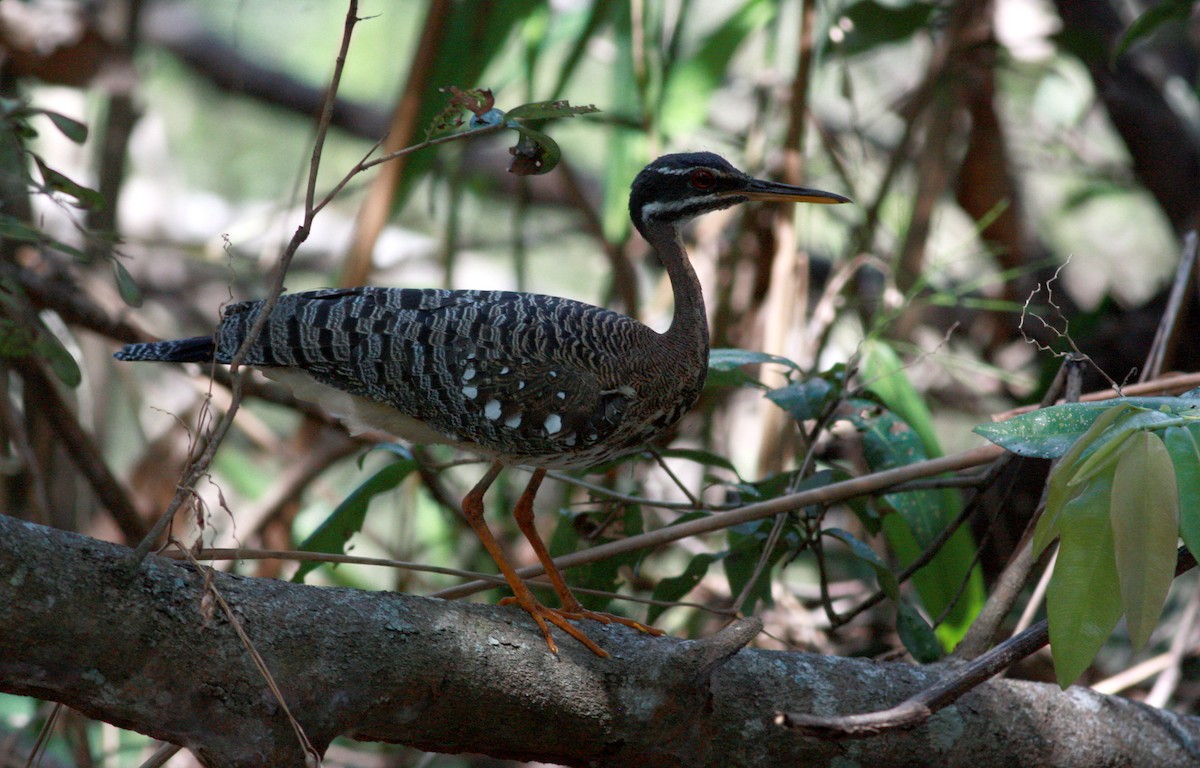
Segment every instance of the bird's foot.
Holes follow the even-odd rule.
[[[608,658],[609,654],[586,635],[582,630],[570,623],[568,619],[572,617],[562,611],[546,606],[531,595],[525,600],[515,597],[506,597],[499,601],[499,605],[517,604],[530,614],[542,631],[551,652],[557,653],[558,649],[549,629],[547,622],[558,627],[570,635],[595,654],[602,658]]]
[[[586,609],[576,601],[561,609],[551,608],[534,599],[528,604],[516,597],[506,597],[499,601],[499,605],[517,604],[529,612],[542,630],[552,652],[557,653],[557,647],[546,624],[547,620],[569,634],[594,653],[603,658],[610,656],[581,630],[569,622],[586,619],[605,624],[615,623],[624,625],[641,632],[655,636],[663,635],[664,631],[625,617]]]

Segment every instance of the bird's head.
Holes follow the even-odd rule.
[[[850,202],[849,198],[833,193],[756,179],[737,169],[722,157],[708,152],[666,154],[646,166],[633,181],[630,198],[630,215],[635,225],[645,236],[647,227],[656,224],[680,224],[699,215],[753,200],[764,201],[833,204]]]

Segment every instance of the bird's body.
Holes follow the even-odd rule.
[[[379,429],[414,441],[449,443],[493,458],[492,468],[464,500],[463,513],[503,572],[519,604],[533,616],[555,649],[546,621],[559,626],[600,655],[608,655],[566,619],[588,618],[624,623],[644,631],[657,632],[634,621],[584,610],[561,578],[532,524],[532,501],[547,468],[586,468],[635,450],[674,424],[697,399],[706,377],[709,338],[700,285],[683,248],[679,227],[697,215],[754,199],[827,203],[847,202],[838,195],[752,179],[711,152],[663,156],[641,171],[631,189],[630,212],[633,222],[663,262],[673,289],[675,306],[671,327],[661,334],[625,315],[569,299],[515,292],[368,288],[334,289],[281,295],[243,362],[289,384],[299,398],[317,401],[356,431]],[[506,463],[536,468],[513,514],[546,570],[564,606],[553,610],[539,603],[509,564],[482,519],[484,493]],[[266,304],[259,301],[231,304],[214,336],[125,346],[118,359],[187,362],[231,362]]]
[[[264,329],[243,361],[290,385],[299,397],[316,401],[356,431],[381,430],[418,443],[447,443],[513,464],[551,468],[586,468],[636,449],[676,421],[693,404],[703,384],[707,351],[707,333],[689,344],[664,347],[661,334],[627,316],[584,303],[551,296],[503,291],[365,288],[316,290],[280,296]],[[121,359],[230,362],[266,304],[260,301],[230,305],[215,336],[125,347]]]

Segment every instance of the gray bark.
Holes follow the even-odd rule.
[[[828,765],[915,766],[1196,766],[1200,721],[1080,689],[1006,680],[987,682],[918,728],[857,741],[832,743],[798,737],[773,723],[777,710],[830,714],[866,712],[896,703],[938,678],[941,668],[741,648],[758,631],[757,621],[743,621],[702,642],[646,637],[625,628],[588,624],[586,631],[614,654],[604,661],[563,637],[556,657],[520,610],[392,594],[315,587],[207,572],[258,650],[311,743],[322,753],[334,736],[402,743],[430,751],[471,752],[581,766],[723,766]],[[296,735],[227,619],[205,596],[205,574],[178,562],[153,556],[134,571],[123,565],[125,548],[0,516],[0,690],[60,702],[94,718],[185,746],[211,767],[303,765]]]

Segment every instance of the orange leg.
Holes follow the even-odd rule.
[[[501,462],[494,462],[485,475],[463,500],[462,509],[465,517],[505,578],[515,596],[500,603],[515,602],[530,614],[543,632],[550,650],[557,653],[557,646],[546,623],[548,621],[569,634],[598,656],[607,658],[609,654],[568,621],[561,612],[544,606],[533,594],[511,565],[484,521],[483,516],[484,511],[483,496],[502,469]],[[528,488],[522,498],[530,494],[529,505],[532,505],[532,495]],[[534,493],[536,493],[536,483],[531,483]],[[540,483],[540,476],[535,475],[536,480]]]
[[[521,531],[532,547],[557,593],[562,607],[557,613],[565,618],[576,619],[589,619],[605,623],[618,623],[652,635],[663,635],[662,631],[631,619],[610,614],[588,610],[581,605],[568,586],[552,559],[534,524],[533,502],[545,474],[545,469],[537,469],[513,510],[513,515]]]

